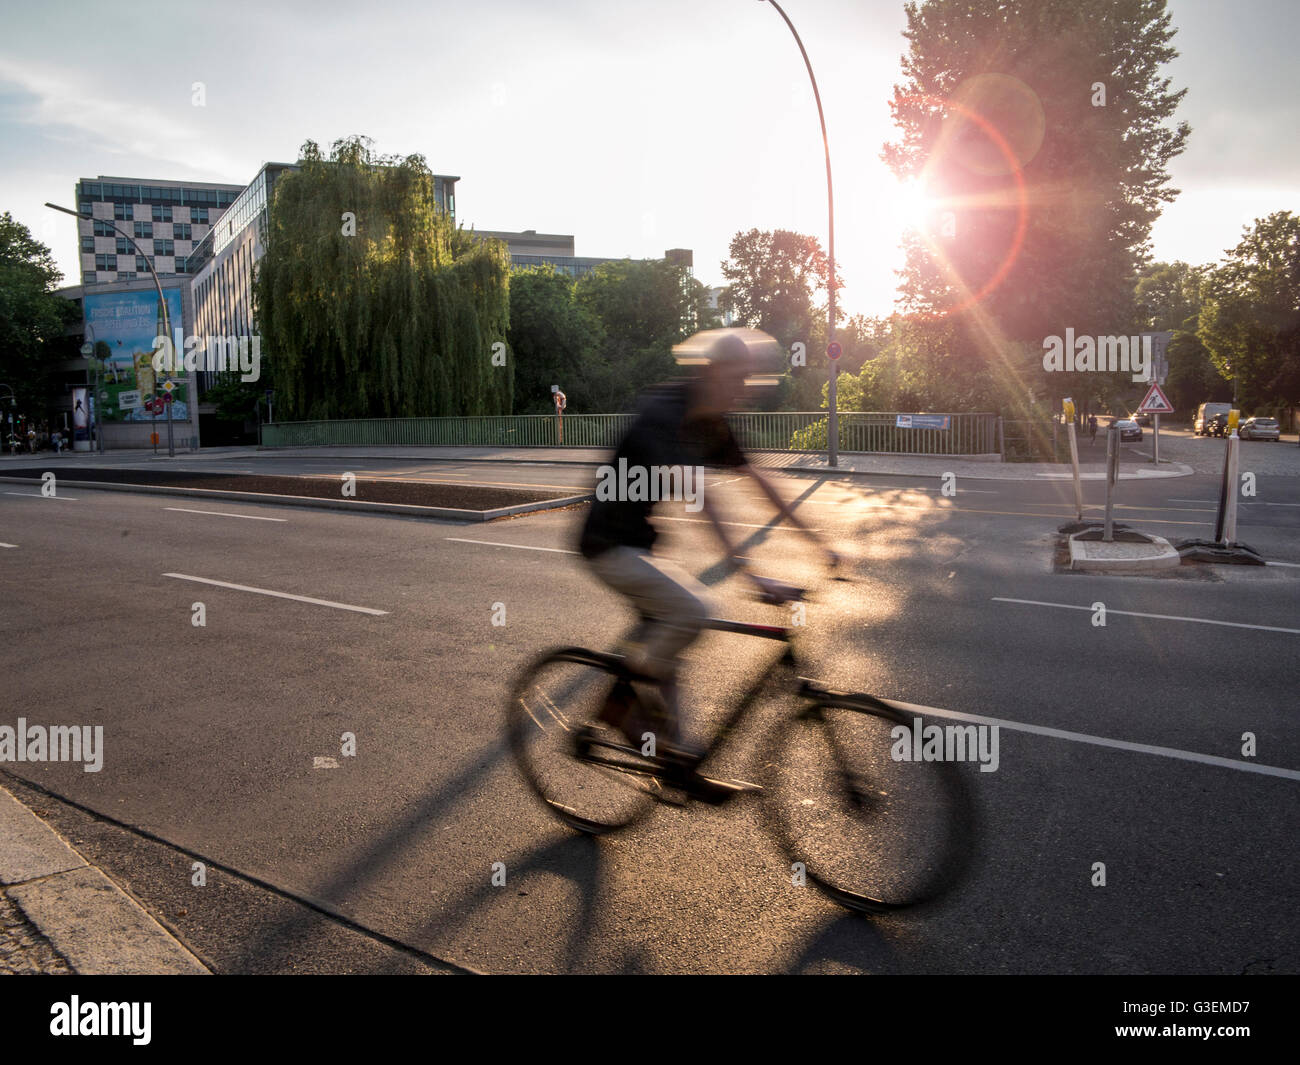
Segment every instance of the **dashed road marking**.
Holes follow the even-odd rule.
[[[346,604],[304,596],[194,576],[175,573],[164,573],[162,576],[257,594],[286,599],[371,615],[388,615],[388,611]]]
[[[1118,615],[1216,625],[1221,626],[1300,635],[1300,629],[1232,622],[1212,619],[1119,610],[1106,607],[1107,616]],[[1087,611],[1091,612],[1095,608],[1088,606],[999,597],[993,597],[993,601],[1008,603]]]
[[[276,522],[287,522],[287,519],[260,516],[239,514],[227,512],[215,512],[185,508],[165,507],[168,511],[238,518]]]
[[[572,550],[550,548],[490,541],[483,541],[475,539],[445,537],[444,539],[449,541],[489,546],[493,546],[546,552],[571,554],[575,555],[580,553]]]

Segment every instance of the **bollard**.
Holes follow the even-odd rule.
[[[1119,428],[1113,424],[1107,431],[1106,490],[1103,542],[1113,542],[1113,493],[1118,470],[1119,449],[1118,442]]]

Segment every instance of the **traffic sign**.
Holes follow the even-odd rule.
[[[1166,414],[1173,413],[1174,408],[1158,384],[1153,382],[1138,408],[1138,413],[1157,414]]]
[[[165,392],[168,393],[168,398],[170,398],[170,394],[175,387],[175,383],[171,380],[166,380],[162,386]]]
[[[80,351],[82,355],[88,357],[92,355],[94,351],[94,344],[87,342],[81,346]]]
[[[827,346],[827,355],[830,360],[838,360],[842,354],[842,347],[838,341],[831,341]]]

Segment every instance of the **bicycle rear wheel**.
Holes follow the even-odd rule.
[[[581,729],[594,723],[622,670],[620,658],[576,648],[567,648],[543,654],[525,670],[512,693],[507,713],[509,744],[526,783],[556,817],[581,832],[596,836],[628,825],[646,815],[660,790],[653,763],[627,744],[622,734],[608,729],[586,757],[580,757],[575,748]]]
[[[968,870],[976,842],[976,819],[962,767],[954,762],[894,760],[891,753],[899,742],[892,730],[903,724],[910,734],[915,718],[871,696],[825,696],[774,731],[767,765],[769,777],[765,808],[771,827],[792,861],[802,863],[807,878],[838,903],[858,912],[883,913],[920,905],[950,891]]]

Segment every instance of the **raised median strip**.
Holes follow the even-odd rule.
[[[345,496],[343,480],[317,476],[247,475],[121,468],[87,470],[77,468],[57,470],[56,492],[65,488],[96,489],[304,507],[466,522],[479,522],[582,503],[592,498],[590,491],[555,497],[553,491],[455,483],[443,484],[412,480],[354,477]],[[0,481],[27,484],[38,483],[45,469],[33,468],[9,471]]]
[[[0,786],[0,889],[76,973],[86,975],[207,975],[207,967],[133,899],[100,870],[88,862],[54,830],[5,789]]]

